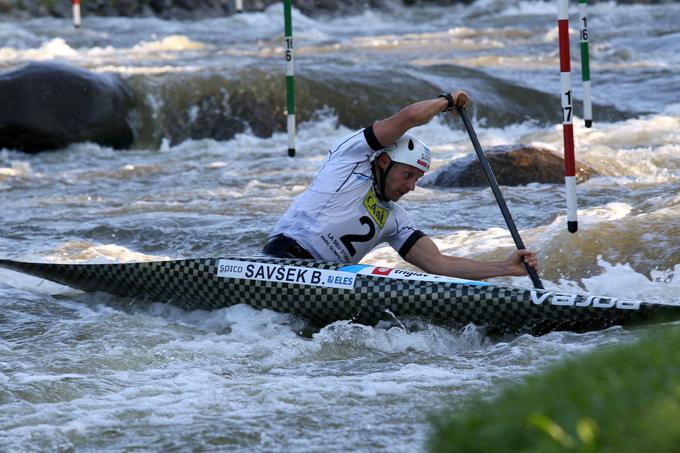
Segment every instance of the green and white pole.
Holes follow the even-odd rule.
[[[585,127],[590,128],[592,125],[592,109],[591,88],[589,58],[589,40],[587,21],[587,0],[579,0],[580,34],[581,66],[582,70],[583,94]]]
[[[285,39],[286,80],[287,102],[287,121],[288,143],[288,154],[291,158],[295,156],[295,129],[296,125],[295,118],[295,93],[294,70],[293,44],[292,25],[292,11],[291,0],[284,0]]]

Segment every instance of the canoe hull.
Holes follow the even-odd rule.
[[[112,264],[70,264],[34,263],[0,260],[0,266],[33,275],[88,292],[101,291],[138,300],[168,303],[187,310],[213,310],[244,303],[258,309],[266,309],[298,315],[317,325],[323,325],[339,320],[350,320],[373,325],[381,320],[416,316],[451,325],[475,324],[494,334],[529,332],[535,334],[555,330],[587,331],[644,321],[650,318],[665,315],[680,319],[680,306],[622,300],[611,298],[569,294],[445,278],[369,266],[351,266],[307,260],[241,257],[229,257]],[[386,274],[400,273],[407,278],[393,278]]]

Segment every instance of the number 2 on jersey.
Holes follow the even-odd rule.
[[[376,232],[376,228],[372,220],[367,216],[362,216],[359,220],[362,225],[369,225],[369,231],[365,234],[360,235],[358,234],[351,234],[343,235],[340,239],[351,255],[352,256],[356,255],[356,250],[352,242],[365,242],[369,241],[374,237]]]

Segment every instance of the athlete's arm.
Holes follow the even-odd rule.
[[[378,121],[373,124],[373,131],[377,139],[382,146],[388,146],[395,142],[411,128],[425,124],[431,120],[432,118],[446,109],[448,105],[447,99],[442,97],[421,101],[410,105],[388,118]],[[457,90],[451,93],[453,98],[455,107],[464,106],[467,108],[470,103],[470,96],[464,91]],[[455,108],[449,113],[458,114]]]
[[[500,276],[519,276],[527,274],[524,262],[537,269],[538,260],[534,252],[527,250],[516,250],[507,260],[486,262],[442,254],[432,239],[427,236],[423,236],[414,244],[405,257],[406,261],[429,273],[476,280]]]

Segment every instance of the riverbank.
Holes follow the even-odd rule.
[[[434,422],[438,428],[430,444],[430,451],[437,452],[540,451],[545,452],[570,451],[643,451],[666,452],[676,451],[680,432],[677,421],[680,410],[680,389],[677,383],[677,371],[680,364],[680,333],[675,325],[646,332],[641,343],[615,347],[606,346],[588,355],[573,359],[555,367],[541,375],[529,376],[523,384],[510,387],[496,399],[490,400],[482,396],[468,403],[467,410],[460,414],[460,408]]]

